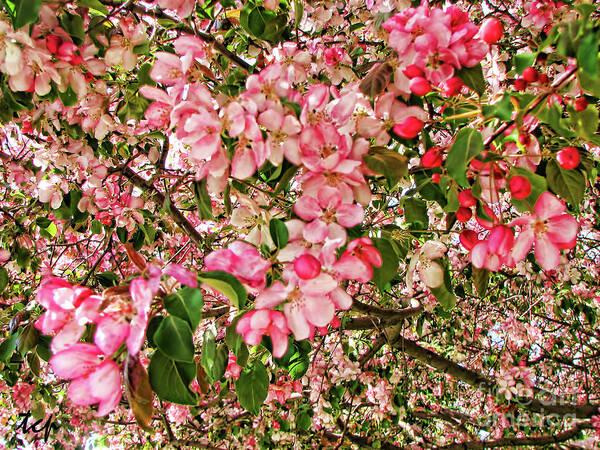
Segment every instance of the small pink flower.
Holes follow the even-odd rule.
[[[262,289],[266,284],[266,272],[271,266],[270,262],[263,259],[258,251],[252,245],[239,241],[235,241],[229,245],[227,249],[221,249],[213,252],[205,258],[206,269],[210,271],[215,270],[219,270],[230,273],[240,280],[241,282],[254,289]]]
[[[287,351],[289,330],[285,316],[280,311],[272,311],[264,309],[259,309],[245,314],[238,322],[236,326],[236,332],[242,335],[246,344],[254,346],[260,344],[263,335],[270,336],[273,346],[273,356],[280,359]]]
[[[545,271],[556,269],[560,262],[560,250],[574,248],[576,241],[576,237],[579,227],[575,218],[566,213],[566,208],[564,204],[549,192],[543,192],[535,204],[533,215],[528,214],[513,221],[511,225],[521,226],[521,232],[516,238],[512,254],[515,261],[522,261],[535,243],[535,255],[538,262]]]

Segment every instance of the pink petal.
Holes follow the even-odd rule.
[[[231,267],[234,259],[238,257],[229,249],[221,249],[213,252],[208,255],[205,259],[205,266],[208,271],[212,271],[219,270],[227,272],[231,272]]]
[[[528,228],[523,231],[519,234],[515,240],[513,248],[511,254],[513,259],[515,263],[523,260],[531,248],[534,242],[535,235],[532,229]]]
[[[542,219],[546,219],[558,215],[565,213],[566,209],[565,205],[560,200],[550,193],[551,192],[546,191],[541,194],[536,203],[534,208],[537,216]]]
[[[72,381],[69,385],[67,393],[68,397],[75,405],[84,406],[88,406],[98,402],[100,400],[91,395],[90,391],[89,376],[82,376]]]
[[[49,362],[54,372],[58,377],[68,379],[78,378],[90,372],[101,363],[102,352],[97,346],[85,343],[76,343],[68,348],[57,353],[53,356]]]
[[[231,176],[238,179],[245,179],[253,175],[257,167],[255,161],[253,152],[248,149],[245,148],[241,149],[236,149],[233,159],[231,167]]]
[[[299,287],[303,294],[310,296],[317,296],[324,295],[330,292],[335,289],[338,285],[337,281],[330,275],[325,273],[320,273],[317,277],[307,280],[299,280]]]
[[[339,287],[337,287],[330,293],[330,297],[333,302],[338,309],[344,310],[348,310],[352,306],[353,300],[352,298],[346,291]]]
[[[364,211],[362,206],[358,204],[346,204],[342,204],[337,208],[336,217],[339,224],[345,227],[353,227],[363,222],[364,216]]]
[[[573,242],[576,238],[579,226],[577,220],[569,214],[560,214],[562,215],[555,216],[548,219],[546,235],[550,240],[556,244],[565,244]]]
[[[121,376],[119,367],[113,360],[107,360],[102,363],[89,377],[90,394],[100,400],[98,410],[95,416],[101,417],[106,415],[117,407],[121,398]]]
[[[303,313],[298,309],[298,305],[295,303],[287,303],[283,307],[289,329],[291,330],[297,340],[303,340],[308,338],[310,334],[311,329],[309,324],[306,319]]]
[[[282,332],[273,326],[270,331],[270,335],[273,346],[273,355],[275,358],[279,358],[283,356],[287,352],[288,346],[288,334]]]
[[[65,325],[51,341],[51,349],[54,354],[69,347],[78,342],[82,335],[85,329],[85,325],[81,325],[75,321],[69,321]]]
[[[324,222],[317,219],[305,225],[303,232],[303,236],[306,241],[314,244],[324,242],[328,235],[329,231],[328,225]]]
[[[125,320],[123,316],[107,315],[103,315],[97,322],[97,326],[94,338],[95,344],[107,355],[111,355],[116,351],[129,335],[130,329],[129,323]]]
[[[341,201],[341,196],[339,192],[336,188],[329,186],[323,186],[319,191],[317,195],[320,206],[324,209],[336,208],[340,205]]]
[[[145,337],[148,321],[148,317],[147,313],[141,313],[141,315],[139,310],[138,313],[130,322],[129,335],[127,338],[126,343],[129,352],[132,356],[137,354],[140,350],[143,344]]]
[[[316,219],[322,215],[322,210],[316,198],[307,195],[303,195],[298,199],[294,205],[294,210],[297,215],[301,218],[306,221],[310,221]]]
[[[471,261],[474,267],[478,268],[482,268],[486,265],[486,261],[488,256],[488,241],[481,241],[472,248],[471,253]]]
[[[335,311],[334,305],[328,297],[305,297],[303,304],[303,311],[304,315],[309,322],[318,327],[322,327],[328,325],[334,317]]]
[[[130,293],[133,303],[133,305],[137,311],[148,311],[151,305],[152,299],[154,295],[148,283],[145,279],[141,278],[137,278],[132,280],[130,286]]]
[[[250,327],[254,330],[259,331],[264,334],[264,330],[266,330],[271,323],[270,319],[270,315],[268,310],[257,310],[252,316],[250,322]]]
[[[255,300],[255,308],[260,309],[270,309],[274,307],[286,299],[287,295],[287,288],[282,282],[276,281],[273,285],[259,294]]]
[[[536,259],[542,268],[547,271],[555,269],[560,264],[560,251],[558,247],[548,239],[544,234],[536,237],[535,244],[535,253]]]

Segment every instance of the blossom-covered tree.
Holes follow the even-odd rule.
[[[600,95],[600,10],[595,2],[535,0],[436,1],[372,0],[365,2],[239,0],[76,1],[7,0],[0,2],[0,302],[0,442],[7,447],[70,448],[86,445],[114,447],[287,448],[483,448],[561,444],[592,447],[600,438],[600,258],[599,107]]]

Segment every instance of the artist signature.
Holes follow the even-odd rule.
[[[60,426],[52,422],[52,415],[50,415],[45,423],[43,423],[43,419],[37,421],[28,426],[28,421],[31,416],[30,412],[22,413],[18,416],[22,417],[21,422],[16,425],[15,431],[23,430],[21,431],[25,434],[32,432],[37,434],[44,431],[44,440],[46,443],[52,428],[56,430],[60,429]]]

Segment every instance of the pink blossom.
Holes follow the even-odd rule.
[[[230,273],[240,280],[241,282],[254,289],[262,289],[266,283],[266,272],[271,266],[270,262],[263,259],[258,251],[251,245],[241,241],[235,241],[229,245],[227,249],[223,249],[217,250],[209,254],[205,259],[205,264],[207,271],[220,270]]]
[[[68,397],[76,405],[85,406],[98,403],[99,405],[96,417],[103,417],[117,407],[121,398],[121,376],[119,367],[113,360],[103,360],[103,352],[95,345],[84,343],[77,343],[55,354],[50,360],[50,364],[55,374],[64,379],[72,380],[68,389]]]
[[[576,241],[576,237],[579,227],[575,218],[566,213],[566,208],[564,204],[549,192],[543,192],[534,206],[534,214],[525,215],[513,221],[511,225],[521,226],[521,231],[517,237],[511,254],[516,261],[522,261],[535,243],[535,255],[538,262],[545,271],[556,269],[560,262],[560,250],[574,248]]]
[[[273,356],[280,359],[287,351],[289,330],[287,324],[286,318],[280,311],[272,311],[264,309],[259,309],[246,314],[237,322],[236,329],[237,333],[242,335],[246,344],[254,346],[260,344],[263,335],[270,336],[273,346]]]

